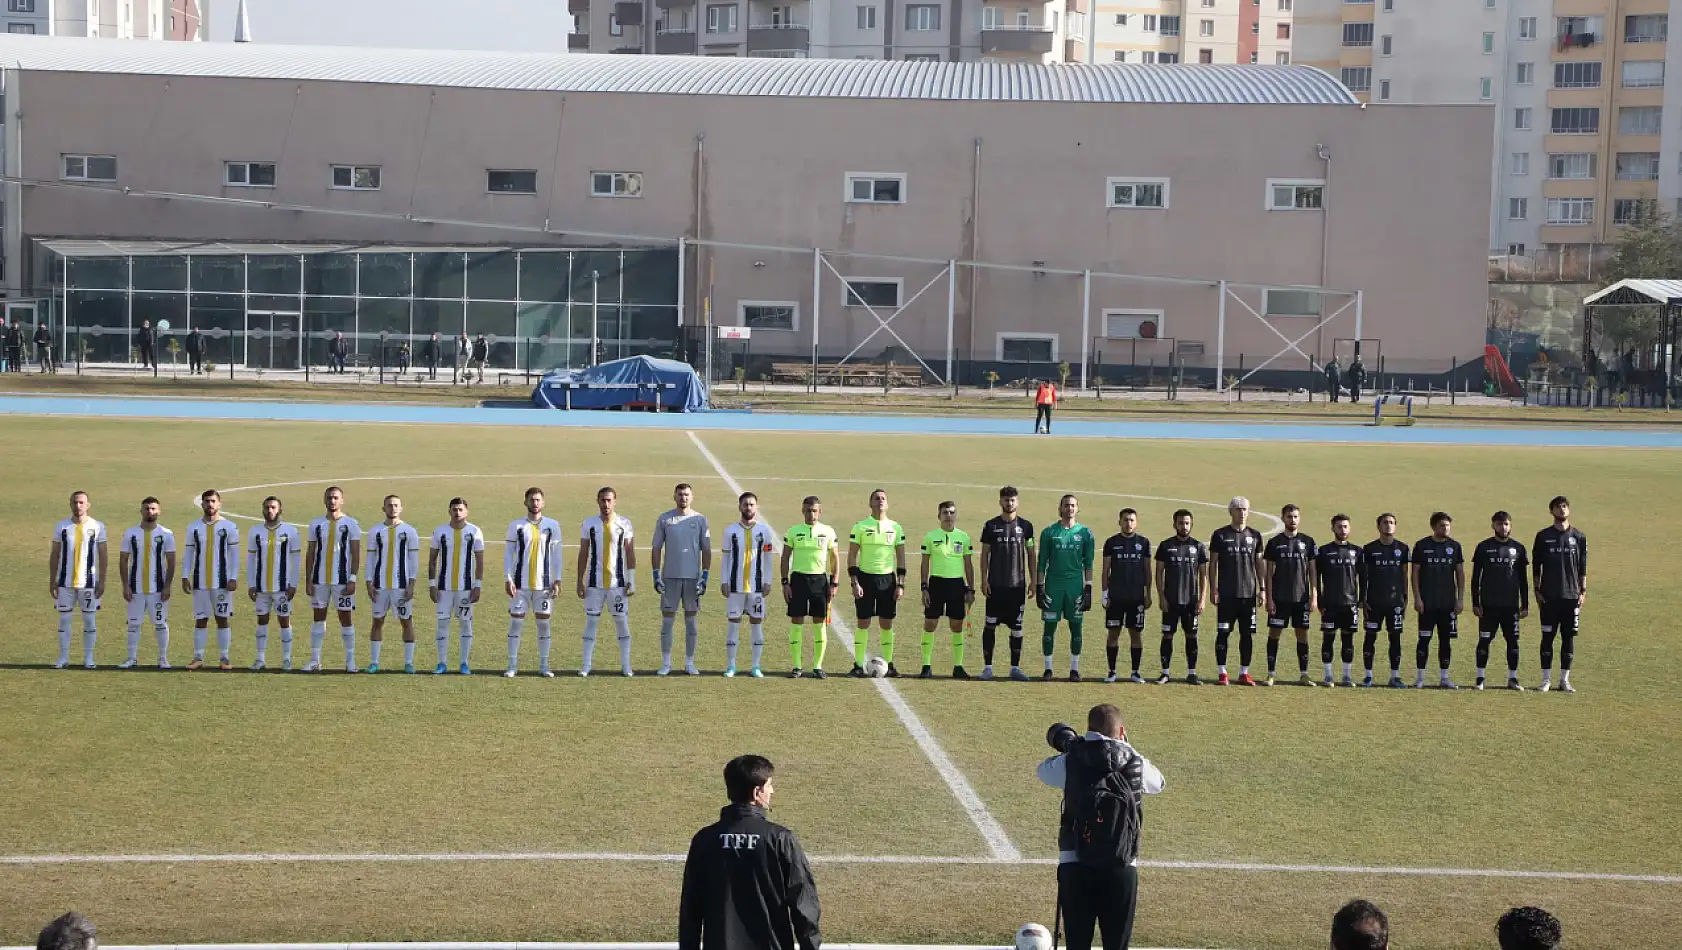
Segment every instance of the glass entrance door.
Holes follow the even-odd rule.
[[[302,322],[301,313],[282,311],[247,311],[245,341],[245,365],[251,369],[294,370],[301,368],[302,338],[301,330]]]

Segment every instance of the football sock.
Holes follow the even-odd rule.
[[[84,625],[82,637],[85,666],[95,663],[95,650],[97,639],[97,631],[93,614],[83,614]]]
[[[1054,651],[1057,626],[1057,622],[1046,622],[1042,636],[1042,653],[1045,657],[1049,669],[1050,659]]]
[[[1171,635],[1162,637],[1160,643],[1160,656],[1162,669],[1165,671],[1170,668],[1173,654],[1173,639]],[[1112,653],[1112,661],[1111,665],[1113,670],[1114,665]]]
[[[1070,656],[1070,664],[1069,668],[1071,673],[1078,672],[1080,657],[1077,653]]]
[[[931,666],[933,658],[934,650],[935,636],[933,631],[925,631],[921,638],[921,657],[923,666]]]
[[[1490,651],[1490,637],[1479,636],[1475,650],[1475,663],[1479,678],[1483,677]]]
[[[470,657],[474,634],[473,629],[473,619],[469,617],[458,620],[459,640],[459,660],[461,666],[470,667]]]
[[[1354,655],[1353,636],[1353,631],[1345,630],[1342,633],[1340,654],[1342,662],[1347,665],[1353,662]]]
[[[813,624],[813,643],[814,647],[812,667],[814,670],[822,668],[824,661],[827,645],[827,624],[820,622]]]
[[[1130,647],[1130,653],[1131,671],[1137,673],[1141,664],[1143,653],[1143,648],[1139,646]]]
[[[738,649],[740,620],[731,620],[727,622],[725,645],[727,669],[735,669]]]
[[[1268,672],[1270,676],[1274,674],[1277,666],[1277,659],[1279,647],[1279,640],[1272,638],[1268,638],[1266,646],[1266,659]]]
[[[414,661],[416,645],[413,640],[404,641],[404,661],[406,666],[412,666]]]
[[[1349,680],[1352,676],[1352,661],[1345,660],[1342,664],[1343,677]]]
[[[437,659],[437,664],[441,666],[447,664],[448,659],[449,617],[438,618],[435,640]]]
[[[1514,636],[1506,638],[1506,654],[1507,666],[1510,673],[1516,676],[1520,657],[1520,648],[1518,637]]]
[[[982,636],[982,644],[984,665],[988,666],[992,665],[996,644],[996,624],[985,624]]]
[[[538,636],[539,664],[540,670],[548,670],[550,666],[550,659],[552,644],[552,631],[551,618],[538,617],[535,621]]]
[[[510,617],[508,639],[508,669],[513,670],[518,669],[518,655],[520,647],[523,628],[525,617]]]
[[[1253,631],[1244,631],[1240,630],[1240,657],[1242,665],[1247,668],[1251,664],[1253,657],[1254,635]]]
[[[311,656],[310,663],[319,665],[321,658],[321,653],[326,633],[326,626],[324,621],[317,621],[312,623],[311,630]]]
[[[1362,649],[1363,667],[1368,673],[1372,672],[1376,653],[1376,633],[1370,633],[1365,636]]]
[[[663,666],[670,666],[674,643],[674,629],[676,617],[672,614],[663,614],[661,619],[660,640],[660,646]]]
[[[752,660],[752,667],[757,669],[761,665],[764,643],[763,624],[750,624],[750,629]],[[622,656],[625,663],[629,663],[628,651],[622,650]]]
[[[854,653],[855,665],[862,667],[865,661],[868,649],[868,626],[864,623],[860,623],[854,644]]]
[[[267,624],[259,624],[256,628],[255,646],[258,663],[266,663],[269,628]]]
[[[1560,667],[1563,674],[1567,674],[1571,671],[1574,655],[1574,642],[1576,634],[1569,632],[1561,632]],[[1562,682],[1566,681],[1568,676],[1562,675]]]
[[[1333,664],[1330,662],[1323,662],[1324,672],[1324,677],[1328,680],[1332,679],[1333,675]]]
[[[1388,655],[1392,674],[1400,670],[1402,659],[1402,634],[1399,630],[1388,634]]]
[[[597,639],[597,633],[600,616],[587,614],[584,621],[582,632],[582,645],[581,672],[587,674],[593,669],[593,657]]]
[[[1224,672],[1228,659],[1230,638],[1230,631],[1218,629],[1215,644],[1217,664]]]
[[[789,638],[792,669],[801,669],[803,664],[804,630],[804,624],[791,624]]]
[[[219,627],[217,631],[219,654],[221,658],[226,659],[230,654],[232,635],[231,628],[225,627]]]
[[[292,659],[292,647],[293,641],[292,628],[289,626],[281,626],[280,631],[282,650],[282,657],[284,661],[289,663]]]
[[[1079,620],[1069,620],[1070,632],[1070,642],[1071,656],[1077,658],[1083,653],[1083,622]]]
[[[1296,645],[1296,652],[1299,665],[1299,671],[1303,673],[1308,672],[1310,649],[1306,640],[1299,639]]]
[[[158,649],[158,655],[160,662],[167,661],[170,633],[167,622],[154,625],[154,631]]]
[[[1112,674],[1116,673],[1119,654],[1119,644],[1106,644],[1106,657],[1108,672]]]
[[[1336,634],[1332,631],[1323,632],[1321,648],[1321,659],[1322,663],[1327,664],[1331,663],[1333,658]]]
[[[383,640],[370,640],[370,663],[376,666],[380,663],[383,645]]]
[[[194,643],[193,656],[195,660],[202,660],[207,646],[208,636],[208,629],[204,626],[195,626],[194,631]]]
[[[1196,633],[1186,635],[1185,646],[1188,668],[1188,672],[1195,672],[1199,657],[1199,642]]]
[[[136,662],[141,634],[139,621],[129,624],[126,633],[127,659],[131,663]]]
[[[695,656],[698,644],[698,616],[695,614],[685,613],[685,653],[687,661],[692,662]]]
[[[963,629],[951,633],[951,643],[953,655],[953,665],[960,668],[964,662],[966,643],[966,633]]]
[[[1416,650],[1416,668],[1422,672],[1429,664],[1431,638],[1428,636],[1423,636],[1417,639]]]
[[[72,618],[69,612],[59,613],[58,630],[58,636],[60,649],[57,664],[62,666],[69,663],[72,635]]]
[[[345,662],[347,668],[355,666],[355,632],[352,626],[341,626],[341,638],[345,652]]]
[[[1439,639],[1438,648],[1439,666],[1445,677],[1451,665],[1453,644],[1452,638],[1444,636]]]
[[[1016,668],[1020,666],[1021,655],[1023,648],[1023,634],[1019,631],[1011,631],[1009,637],[1010,662],[1011,668]]]
[[[896,638],[896,632],[890,627],[885,626],[880,630],[879,641],[880,648],[883,657],[889,664],[893,664]]]

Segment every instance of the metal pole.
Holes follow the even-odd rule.
[[[821,283],[822,253],[821,248],[813,248],[812,301],[811,388],[812,393],[817,394],[819,381],[818,358],[820,320],[821,316]]]
[[[599,342],[599,271],[592,269],[592,301],[590,350],[587,365],[592,367],[597,366]]]
[[[1217,348],[1215,370],[1215,392],[1220,393],[1225,392],[1224,375],[1224,334],[1228,289],[1226,280],[1219,281],[1219,296],[1217,316]]]
[[[1354,358],[1359,359],[1361,352],[1361,342],[1363,334],[1364,319],[1363,315],[1364,291],[1358,289],[1356,293],[1355,306],[1355,327]]]
[[[956,273],[956,260],[948,260],[947,287],[948,295],[947,308],[945,382],[949,388],[954,387],[953,371],[954,365],[954,345]]]
[[[684,324],[685,306],[685,296],[686,238],[680,236],[677,247],[677,325],[680,331]]]
[[[1091,336],[1090,332],[1091,272],[1088,268],[1083,274],[1082,299],[1082,350],[1080,386],[1083,390],[1088,388]]]

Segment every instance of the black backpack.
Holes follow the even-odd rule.
[[[1076,859],[1081,865],[1097,868],[1110,868],[1130,865],[1137,855],[1142,813],[1140,791],[1124,770],[1125,761],[1120,759],[1121,750],[1106,743],[1100,754],[1100,762],[1091,763],[1098,778],[1075,798],[1072,819]]]

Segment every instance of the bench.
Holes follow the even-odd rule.
[[[872,386],[921,386],[923,381],[920,369],[882,364],[858,363],[820,363],[817,367],[818,383],[825,384]],[[772,363],[771,372],[772,382],[812,383],[812,363]]]

